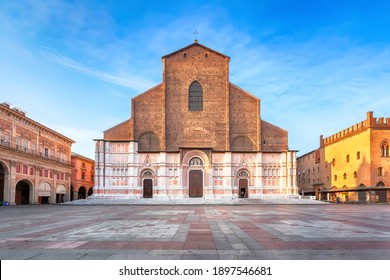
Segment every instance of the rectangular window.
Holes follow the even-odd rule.
[[[28,146],[29,142],[27,140],[23,140],[23,151],[27,153],[28,151]]]
[[[48,178],[49,177],[48,174],[49,176],[48,170],[44,170],[44,177]]]
[[[24,165],[23,166],[23,174],[26,174],[27,176],[28,172],[28,166]]]
[[[10,138],[9,134],[6,133],[4,136],[4,141],[5,145],[9,147],[10,140],[8,139],[10,139],[9,136]]]
[[[85,180],[85,176],[86,178],[85,173],[86,172],[82,172],[81,179],[84,180]]]
[[[21,173],[21,168],[20,164],[17,164],[16,167],[16,171],[17,173]]]
[[[31,167],[30,170],[30,175],[35,175],[34,168],[35,167]]]
[[[19,150],[20,150],[20,139],[18,138],[16,138],[16,149]]]
[[[49,156],[49,149],[47,148],[45,148],[44,150],[45,154],[44,155],[47,159]]]

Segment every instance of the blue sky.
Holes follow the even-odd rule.
[[[366,111],[373,111],[376,117],[390,117],[390,1],[320,1],[287,0],[227,1],[94,1],[17,0],[0,2],[0,102],[6,101],[26,111],[29,117],[75,140],[74,151],[94,159],[94,138],[101,138],[104,131],[130,117],[130,99],[162,81],[161,57],[192,43],[194,29],[199,32],[198,39],[200,43],[231,57],[230,66],[230,81],[260,98],[262,118],[289,131],[289,148],[299,150],[301,155],[318,147],[320,135],[328,136],[365,119]]]

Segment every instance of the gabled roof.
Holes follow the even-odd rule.
[[[249,96],[253,97],[255,99],[261,101],[259,100],[261,99],[256,96],[243,89],[236,85],[230,82],[228,83],[233,87],[234,87],[240,91],[248,95]]]
[[[105,133],[109,132],[113,130],[121,127],[128,124],[129,123],[131,119],[128,119],[124,121],[102,132]]]
[[[230,57],[220,53],[201,44],[200,45],[196,39],[193,43],[183,48],[171,53],[166,55],[162,57],[163,59],[174,55],[187,49],[191,48],[195,46],[198,46],[203,48],[210,52],[212,52],[216,54],[225,58],[228,58],[230,61]]]

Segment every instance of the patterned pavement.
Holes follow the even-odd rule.
[[[23,259],[60,259],[64,260],[85,259],[93,260],[156,259],[265,259],[272,260],[295,259],[299,260],[308,259],[346,259],[350,260],[381,259],[390,260],[390,205],[347,205],[319,204],[307,205],[249,204],[247,205],[35,205],[0,207],[0,260]]]

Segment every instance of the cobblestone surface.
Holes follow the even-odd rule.
[[[0,207],[0,259],[63,259],[108,259],[112,260],[141,259],[313,259],[390,259],[390,205],[356,205],[310,204],[304,205],[282,204],[182,205],[76,205],[35,205]]]

